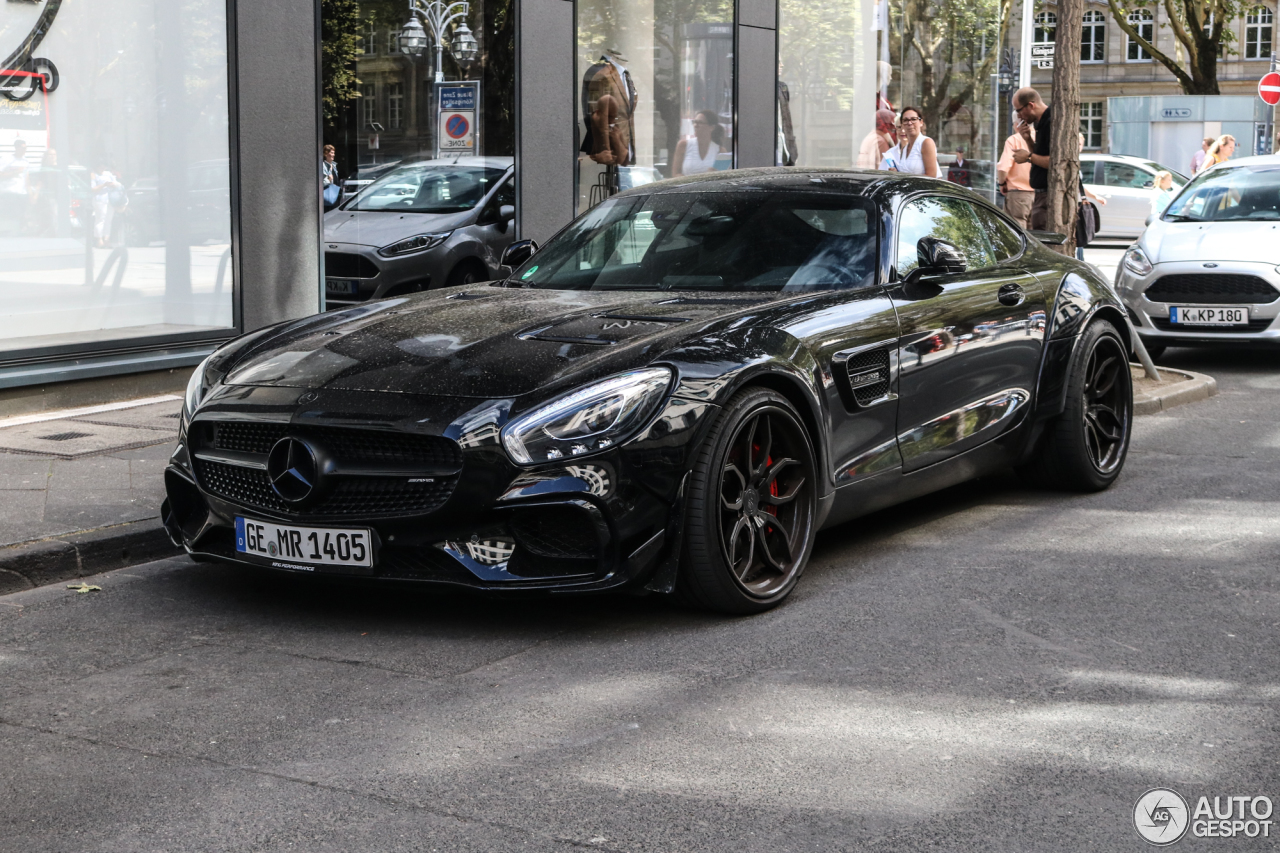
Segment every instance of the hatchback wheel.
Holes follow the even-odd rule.
[[[760,612],[778,604],[791,592],[800,577],[812,549],[816,495],[814,456],[809,437],[794,408],[784,397],[765,389],[749,389],[732,398],[700,451],[689,480],[684,551],[678,588],[684,599],[706,609],[739,614]]]

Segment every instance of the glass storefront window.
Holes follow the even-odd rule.
[[[814,167],[852,167],[876,169],[893,161],[911,170],[936,166],[936,176],[994,195],[993,167],[1003,140],[993,126],[999,100],[993,82],[1002,30],[998,0],[779,0],[779,134],[777,163]],[[910,150],[903,149],[902,111],[910,106],[920,113],[924,125]],[[932,159],[921,156],[925,137],[932,140]]]
[[[326,307],[335,308],[436,287],[488,280],[497,274],[502,250],[514,239],[513,212],[515,127],[514,122],[515,37],[513,0],[364,0],[321,4],[327,49],[338,51],[350,36],[358,46],[343,58],[356,83],[343,87],[326,78],[325,91],[335,103],[326,111],[325,143],[332,146],[336,188],[324,200]]]
[[[675,176],[734,168],[733,42],[734,6],[730,0],[581,0],[577,3],[578,133],[578,212],[584,211],[620,190]]]
[[[51,347],[107,348],[125,341],[223,337],[234,324],[230,199],[227,20],[225,0],[96,0],[90,4],[37,0],[0,5],[0,275],[0,364],[7,353]]]

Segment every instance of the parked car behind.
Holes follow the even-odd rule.
[[[394,168],[324,216],[326,296],[328,305],[336,307],[443,286],[451,286],[489,280],[498,270],[502,253],[514,237],[515,196],[513,158],[484,157],[416,162]]]
[[[1128,251],[1116,273],[1116,288],[1149,352],[1156,357],[1168,346],[1280,345],[1280,330],[1271,329],[1280,311],[1280,280],[1275,243],[1280,223],[1280,155],[1236,160],[1202,173],[1187,185]]]
[[[1082,177],[1088,190],[1106,201],[1106,205],[1100,210],[1095,204],[1095,212],[1099,225],[1097,237],[1136,238],[1142,234],[1147,219],[1152,213],[1152,201],[1157,194],[1154,181],[1156,173],[1162,170],[1171,172],[1175,194],[1190,180],[1174,169],[1143,158],[1109,154],[1085,153],[1080,156]]]

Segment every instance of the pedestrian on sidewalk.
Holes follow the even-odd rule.
[[[1172,174],[1168,171],[1162,170],[1156,173],[1154,183],[1157,193],[1152,201],[1152,216],[1159,217],[1168,206],[1174,195]]]
[[[1018,131],[1029,149],[1014,151],[1014,161],[1019,164],[1030,163],[1029,183],[1034,193],[1034,198],[1029,220],[1030,230],[1043,230],[1047,228],[1049,215],[1048,178],[1052,115],[1051,107],[1044,103],[1038,91],[1031,87],[1023,87],[1014,92],[1012,104],[1015,114],[1022,122]]]
[[[94,218],[94,235],[97,248],[107,248],[111,238],[114,215],[118,208],[122,208],[127,201],[123,193],[123,187],[106,163],[101,163],[95,171],[91,172],[90,185]]]
[[[939,176],[939,168],[937,160],[937,149],[934,140],[925,135],[925,126],[922,113],[917,107],[904,107],[900,116],[901,132],[898,143],[886,152],[880,164],[881,169],[910,174],[923,175],[935,178]]]
[[[341,196],[341,189],[336,161],[336,148],[330,144],[325,144],[322,150],[321,172],[322,178],[324,209],[329,210],[337,206]]]
[[[1199,171],[1206,171],[1228,160],[1233,156],[1236,145],[1236,141],[1232,135],[1222,135],[1209,148]]]
[[[1016,151],[1030,151],[1018,128],[1024,123],[1017,118],[1014,133],[1007,138],[997,165],[997,183],[1005,199],[1005,212],[1016,224],[1025,229],[1029,228],[1030,214],[1035,195],[1029,182],[1030,163],[1015,163],[1014,155]]]
[[[1209,149],[1216,140],[1212,137],[1205,137],[1202,142],[1202,148],[1194,154],[1191,163],[1191,170],[1189,174],[1194,175],[1199,171],[1204,162],[1206,156]]]

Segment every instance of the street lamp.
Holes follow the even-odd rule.
[[[464,0],[448,3],[437,0],[409,0],[410,18],[402,29],[399,42],[401,51],[409,56],[420,56],[425,52],[427,37],[422,21],[430,28],[434,40],[436,53],[435,82],[443,82],[444,78],[442,63],[446,37],[449,27],[455,20],[464,19],[469,12],[469,3]],[[460,62],[474,60],[478,53],[475,38],[464,22],[455,27],[454,42],[450,45],[451,51]]]

